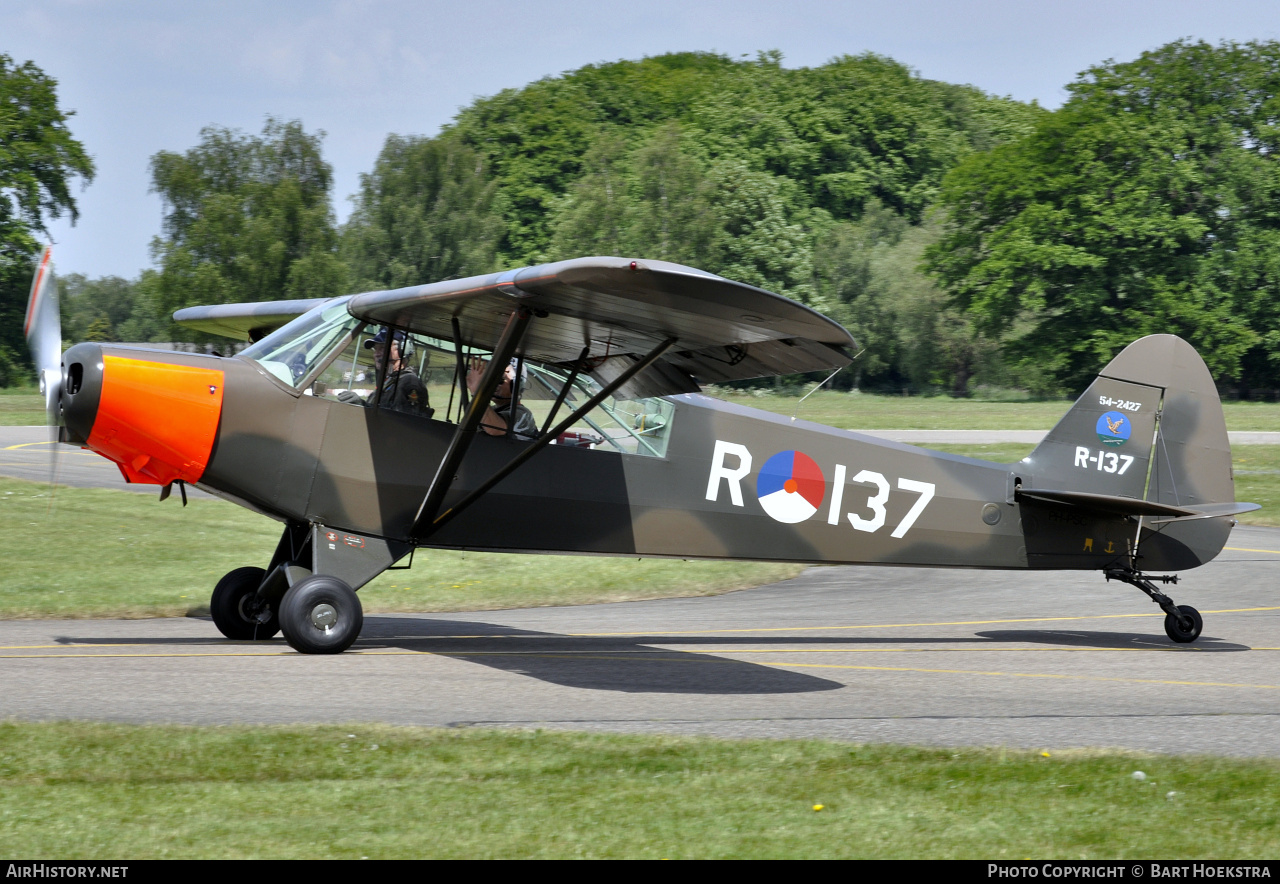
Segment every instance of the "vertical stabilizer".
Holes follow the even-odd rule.
[[[1235,501],[1230,450],[1222,408],[1212,377],[1200,356],[1188,343],[1173,335],[1152,335],[1136,341],[1114,358],[1104,369],[1022,466],[1033,475],[1037,486],[1145,499],[1175,506],[1189,506]]]
[[[1203,360],[1190,344],[1171,334],[1142,338],[1121,352],[1103,371],[1103,376],[1131,379],[1146,383],[1161,382],[1164,388],[1163,402],[1146,499],[1177,506],[1191,506],[1235,501],[1230,448],[1222,407],[1214,382]]]
[[[1034,476],[1034,486],[1141,499],[1145,496],[1158,417],[1164,395],[1164,387],[1148,374],[1111,373],[1120,358],[1136,349],[1151,350],[1148,337],[1130,346],[1097,377],[1020,468]]]
[[[1030,487],[1134,498],[1186,509],[1235,501],[1230,449],[1223,411],[1212,377],[1200,356],[1188,343],[1173,335],[1155,335],[1136,340],[1110,362],[1030,457],[1015,466],[1014,474]],[[1137,568],[1179,570],[1205,563],[1222,549],[1233,523],[1226,513],[1223,517],[1184,519],[1137,519]]]

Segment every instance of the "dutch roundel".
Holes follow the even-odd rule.
[[[786,523],[797,523],[808,519],[816,513],[823,500],[825,492],[825,478],[820,468],[810,457],[799,451],[789,450],[774,455],[765,462],[758,475],[756,491],[760,502],[766,513],[775,520]]]

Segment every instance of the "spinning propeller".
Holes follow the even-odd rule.
[[[24,332],[39,378],[39,387],[45,399],[47,424],[52,428],[62,424],[59,403],[62,383],[61,370],[61,327],[56,290],[51,284],[51,247],[46,246],[42,253],[33,281],[24,324]]]
[[[46,422],[51,431],[51,454],[50,475],[51,486],[56,479],[57,467],[57,428],[63,424],[60,403],[62,387],[61,348],[61,325],[56,290],[52,283],[51,247],[46,246],[41,255],[33,281],[24,324],[24,332],[39,379],[39,388],[45,399]]]

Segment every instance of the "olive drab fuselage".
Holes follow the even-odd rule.
[[[1146,569],[1191,568],[1213,558],[1224,544],[1232,522],[1225,518],[1139,527],[1135,517],[1020,498],[1017,490],[1064,476],[1097,491],[1141,494],[1151,471],[1156,390],[1100,377],[1044,444],[1028,460],[1011,466],[937,452],[788,418],[695,394],[668,397],[673,409],[664,457],[551,445],[504,479],[460,516],[428,536],[413,536],[415,517],[456,427],[448,422],[305,395],[246,359],[141,351],[87,343],[67,352],[70,361],[106,367],[67,398],[67,428],[86,442],[94,431],[76,418],[106,402],[117,360],[143,361],[222,380],[216,436],[201,474],[186,477],[198,486],[289,524],[315,526],[331,561],[363,554],[369,544],[388,543],[392,561],[414,546],[482,550],[957,567],[1105,569],[1125,560],[1139,540]],[[529,443],[479,433],[457,472],[444,505],[464,497]],[[1097,415],[1119,412],[1136,424],[1125,447],[1108,447],[1094,430]],[[347,572],[357,587],[389,562],[364,577],[359,567]],[[137,482],[140,475],[126,462],[125,476]]]

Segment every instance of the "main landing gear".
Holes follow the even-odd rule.
[[[323,654],[336,654],[346,650],[360,634],[363,623],[362,606],[355,591],[341,579],[326,575],[313,575],[298,582],[288,589],[281,601],[279,611],[281,629],[288,644],[300,653]]]
[[[320,654],[335,654],[347,650],[360,634],[363,623],[362,607],[356,593],[349,584],[336,577],[312,574],[288,586],[284,577],[269,581],[263,568],[245,567],[231,571],[221,579],[213,591],[210,608],[214,623],[225,637],[236,640],[266,640],[281,632],[290,646],[301,653]]]
[[[1114,579],[1133,585],[1146,594],[1166,612],[1164,626],[1166,633],[1171,640],[1177,643],[1189,643],[1195,641],[1201,634],[1203,623],[1200,613],[1193,607],[1187,605],[1177,606],[1172,599],[1158,590],[1153,581],[1176,584],[1178,579],[1176,575],[1148,575],[1135,570],[1124,568],[1111,568],[1104,572],[1108,581]]]

